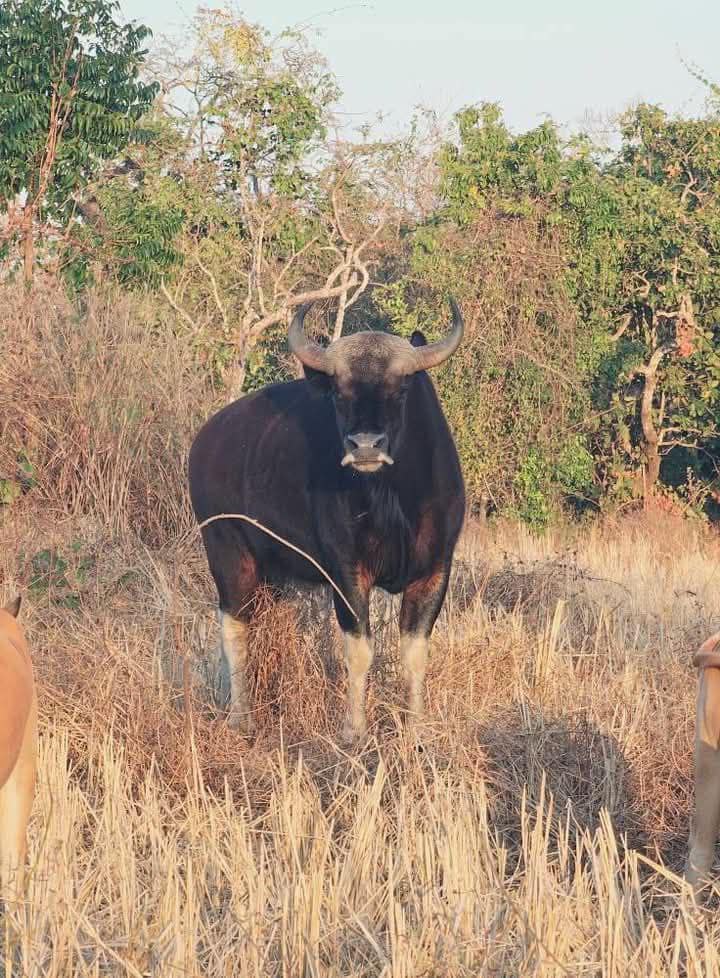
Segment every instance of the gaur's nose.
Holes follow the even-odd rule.
[[[374,432],[356,432],[351,435],[347,435],[345,439],[345,446],[347,451],[356,455],[372,455],[376,456],[387,452],[389,442],[386,434]]]

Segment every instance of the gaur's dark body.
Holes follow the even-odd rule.
[[[314,392],[306,380],[273,385],[231,404],[209,420],[196,437],[190,456],[190,492],[198,522],[220,512],[244,513],[261,522],[315,558],[328,572],[352,590],[351,579],[357,576],[394,594],[433,573],[449,560],[464,517],[463,483],[456,450],[429,378],[424,373],[413,376],[406,406],[413,424],[395,455],[395,464],[378,475],[365,475],[339,465],[342,450],[331,399]],[[259,530],[239,521],[217,521],[202,530],[222,609],[237,616],[248,599],[248,587],[259,582],[282,583],[289,578],[318,583],[326,583],[312,564]],[[253,581],[248,570],[239,578],[237,568],[239,556],[251,557],[254,568]]]
[[[362,472],[343,461],[344,449],[357,443],[342,436],[335,390],[325,377],[308,368],[309,379],[273,385],[234,402],[210,419],[199,432],[190,451],[189,468],[191,501],[199,523],[218,513],[241,513],[255,519],[314,558],[334,580],[356,612],[357,620],[334,592],[337,619],[347,638],[369,643],[369,595],[374,585],[393,593],[404,592],[400,624],[402,635],[427,639],[444,600],[453,553],[463,520],[465,504],[463,481],[456,449],[429,376],[423,369],[403,378],[400,390],[395,381],[385,383],[385,360],[377,371],[367,359],[351,373],[352,391],[343,408],[352,430],[391,432],[382,443],[393,455],[378,471]],[[251,616],[253,594],[260,583],[280,584],[290,580],[327,583],[311,563],[258,529],[238,520],[219,520],[203,528],[203,538],[223,615],[242,623]],[[357,448],[358,466],[364,449]],[[351,728],[362,727],[362,717]]]

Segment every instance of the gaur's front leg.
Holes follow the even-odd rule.
[[[409,721],[424,714],[424,686],[428,660],[429,638],[444,601],[449,579],[450,566],[441,566],[428,576],[410,584],[404,592],[400,614],[400,659],[403,678],[406,689],[408,716]]]
[[[343,636],[343,650],[348,682],[346,718],[342,728],[341,739],[347,743],[354,743],[367,733],[366,696],[367,677],[374,655],[369,622],[369,606],[370,580],[362,575],[343,575],[347,579],[337,582],[354,611],[354,616],[339,596],[334,592],[335,611]]]

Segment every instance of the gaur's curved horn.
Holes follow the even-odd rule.
[[[306,336],[303,326],[305,315],[313,303],[307,303],[298,307],[292,319],[288,333],[289,349],[304,365],[321,372],[332,374],[332,367],[326,349]]]
[[[439,365],[452,355],[458,347],[462,339],[464,331],[464,324],[460,310],[454,299],[451,296],[449,300],[452,312],[452,328],[448,335],[440,341],[423,346],[414,348],[412,358],[412,372],[428,369]]]

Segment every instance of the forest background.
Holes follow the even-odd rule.
[[[228,8],[200,9],[182,45],[157,39],[106,0],[9,0],[0,11],[0,253],[4,285],[23,277],[26,288],[51,287],[69,303],[67,315],[82,317],[90,295],[120,296],[139,303],[159,349],[175,338],[192,348],[193,369],[203,374],[205,409],[297,371],[284,342],[288,316],[300,302],[315,298],[314,327],[329,339],[359,328],[389,328],[406,336],[418,326],[434,339],[447,327],[447,295],[456,295],[468,324],[463,351],[435,377],[460,450],[474,514],[514,516],[539,529],[556,520],[612,511],[653,498],[704,518],[717,516],[720,397],[720,89],[689,64],[708,97],[701,117],[670,116],[658,105],[638,104],[610,121],[601,141],[589,132],[566,136],[550,119],[525,132],[511,132],[497,103],[459,107],[448,128],[430,111],[418,111],[398,139],[380,138],[369,124],[350,134],[337,126],[338,87],[331,69],[301,29],[274,36]],[[52,448],[22,437],[0,475],[0,501],[10,504],[45,463]],[[127,423],[141,426],[151,407],[133,394],[124,406]]]

